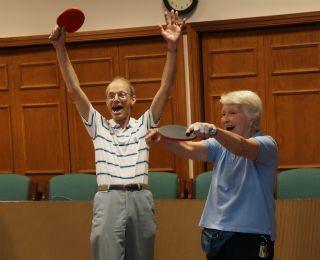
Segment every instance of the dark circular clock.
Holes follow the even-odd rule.
[[[170,11],[173,9],[179,12],[179,14],[183,15],[188,13],[195,9],[196,6],[198,2],[198,0],[163,0],[163,2],[167,9]]]

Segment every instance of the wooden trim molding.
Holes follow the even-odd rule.
[[[243,18],[224,20],[201,22],[190,23],[190,25],[195,31],[200,32],[226,31],[230,30],[253,29],[264,28],[268,27],[289,26],[295,25],[304,24],[320,23],[320,11],[316,11],[314,12],[310,12],[289,14],[269,16],[257,17],[247,18]]]
[[[157,26],[149,26],[147,27],[142,27],[119,29],[107,30],[103,30],[83,32],[76,32],[71,34],[67,34],[67,43],[74,42],[82,42],[102,40],[124,39],[129,38],[144,37],[159,36],[159,31]],[[17,37],[1,38],[0,44],[0,48],[13,47],[35,45],[45,45],[50,44],[49,35],[24,36],[22,37]]]

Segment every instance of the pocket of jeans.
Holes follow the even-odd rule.
[[[202,234],[201,241],[202,249],[207,256],[213,256],[217,254],[221,249],[228,239],[232,236],[233,236],[234,232],[226,231],[221,231],[213,229],[205,229],[207,228],[203,229]]]
[[[211,245],[212,235],[205,229],[202,230],[201,240],[201,244],[203,252],[207,255],[210,255],[211,247]]]

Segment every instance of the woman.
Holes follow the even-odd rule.
[[[146,137],[147,145],[160,142],[179,155],[195,160],[214,162],[214,166],[210,188],[200,223],[203,228],[202,235],[202,248],[208,259],[273,259],[275,234],[276,230],[274,191],[278,161],[277,144],[271,136],[263,136],[259,128],[262,112],[262,103],[259,97],[252,91],[235,91],[222,95],[220,102],[223,104],[221,122],[223,128],[219,128],[212,124],[204,123],[195,123],[188,128],[187,133],[194,131],[198,137],[205,138],[212,137],[206,140],[195,142],[179,142],[161,138],[156,129],[149,131]]]

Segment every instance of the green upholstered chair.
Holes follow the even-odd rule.
[[[23,175],[17,174],[0,174],[0,200],[5,201],[13,201],[30,200],[34,200],[36,195],[36,187],[35,183],[33,183],[29,177]]]
[[[212,171],[206,171],[208,172],[204,172],[197,175],[195,181],[195,199],[207,199],[208,192],[210,187],[212,176]]]
[[[179,180],[176,174],[169,172],[149,172],[148,175],[148,180],[151,192],[152,192],[154,200],[155,199],[176,199],[180,196],[178,196],[179,188],[178,190]]]
[[[280,172],[277,177],[277,199],[299,199],[316,198],[320,198],[320,168],[301,168],[295,169],[287,170]]]
[[[50,179],[46,189],[48,195],[45,196],[44,199],[53,200],[93,200],[96,192],[97,192],[97,186],[96,175],[83,173],[72,173],[68,174],[56,176]]]

